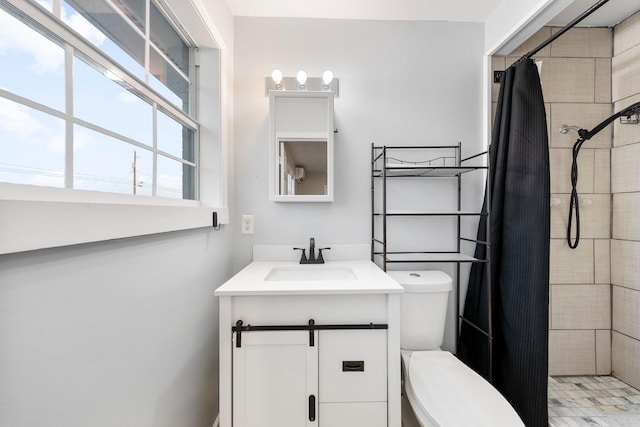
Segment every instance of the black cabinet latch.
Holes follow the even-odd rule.
[[[343,361],[342,364],[342,371],[345,372],[364,372],[364,361]]]

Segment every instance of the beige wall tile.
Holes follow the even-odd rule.
[[[613,122],[614,135],[613,146],[616,147],[640,142],[640,125],[628,124],[621,124],[619,120]],[[638,94],[619,102],[615,103],[614,111],[619,112],[630,105],[640,101],[640,94]]]
[[[580,208],[580,212],[581,238],[587,238],[608,239],[610,236],[610,196],[607,194],[579,194]],[[566,233],[568,221],[569,205],[570,196],[567,194],[552,194],[551,219],[551,238],[566,238]]]
[[[611,59],[597,58],[595,61],[595,97],[594,101],[600,103],[610,103],[612,99],[612,94],[611,75],[612,77]]]
[[[619,54],[612,59],[612,101],[618,101],[636,94],[640,92],[640,44],[639,44]]]
[[[550,238],[561,239],[566,238],[566,231],[568,220],[568,212],[569,194],[551,194],[550,223]]]
[[[549,333],[549,375],[594,375],[596,371],[595,348],[595,331],[591,330],[551,330]]]
[[[612,318],[612,329],[627,336],[640,340],[640,291],[613,285],[612,300],[613,313]]]
[[[593,166],[594,172],[593,183],[593,192],[598,193],[611,194],[611,149],[598,148],[598,149],[593,150]]]
[[[570,249],[565,239],[551,239],[550,244],[550,284],[586,284],[594,282],[593,240],[589,239],[581,239],[577,249]]]
[[[617,285],[622,286],[640,291],[640,241],[616,240],[611,240],[611,283]]]
[[[640,387],[640,368],[637,362],[640,358],[640,342],[632,338],[640,338],[640,264],[640,242],[629,240],[611,240],[612,283],[627,287],[613,286],[612,317],[613,329],[625,335],[615,332],[612,347],[612,366],[616,376],[632,385]],[[615,147],[612,151],[612,192],[638,191],[640,175],[637,170],[640,165],[640,144],[626,145],[634,142],[640,135],[633,125],[622,125],[616,122],[614,143]],[[613,226],[613,236],[621,238],[638,240],[640,236],[638,214],[640,206],[640,193],[614,194]],[[617,104],[616,111],[637,100],[637,96]]]
[[[509,56],[520,57],[532,50],[551,36],[551,27],[543,27],[530,37],[530,38],[509,54]],[[546,46],[546,47],[540,50],[535,57],[550,56],[550,46]]]
[[[499,70],[505,70],[506,67],[505,62],[505,57],[503,56],[493,56],[491,59],[491,69],[492,71]]]
[[[610,268],[610,239],[598,239],[594,240],[594,271],[595,283],[603,284],[607,284],[611,283]]]
[[[551,144],[551,118],[552,104],[550,103],[545,103],[545,116],[547,128],[548,143]]]
[[[632,192],[636,192],[640,191],[640,142],[633,144],[613,148],[611,154],[611,188],[613,193]]]
[[[611,153],[610,149],[594,149],[594,193],[601,193],[610,194],[611,190],[611,160],[610,162]]]
[[[596,330],[596,375],[611,375],[611,330]]]
[[[618,55],[624,51],[636,45],[640,44],[640,13],[636,13],[614,27],[614,54]]]
[[[495,122],[495,118],[497,107],[497,103],[492,103],[491,108],[492,106],[492,114],[491,121],[492,127]]]
[[[551,193],[571,193],[571,175],[572,153],[572,149],[556,149],[550,149],[550,179]],[[593,193],[594,185],[594,150],[582,148],[578,157],[578,164],[579,176],[577,188],[579,193]]]
[[[612,43],[613,33],[610,28],[585,28],[573,27],[550,45],[551,57],[582,57],[595,58],[599,57],[610,58],[612,55]],[[552,27],[552,34],[554,34],[562,28],[559,27]]]
[[[621,193],[613,195],[613,202],[612,237],[616,239],[631,240],[640,240],[640,193]]]
[[[571,130],[566,134],[561,134],[559,130],[562,125],[574,125],[589,130],[611,115],[611,104],[561,103],[553,103],[551,106],[551,131],[550,135],[551,147],[558,148],[572,148],[578,137],[578,132]],[[612,139],[612,127],[608,127],[586,142],[588,148],[610,148]]]
[[[612,369],[615,376],[628,384],[636,388],[640,388],[640,363],[637,362],[640,360],[640,341],[612,331]]]
[[[595,99],[594,91],[595,89],[595,59],[583,58],[544,58],[543,62],[541,78],[545,102],[563,102],[567,103],[576,102],[593,103]]]
[[[611,329],[611,316],[610,285],[551,285],[551,292],[553,296],[552,322],[551,324],[553,329]]]

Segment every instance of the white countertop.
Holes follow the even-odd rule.
[[[344,261],[327,261],[323,264],[308,264],[302,265],[295,261],[255,261],[239,272],[216,290],[214,295],[221,296],[281,295],[355,294],[379,294],[402,293],[404,289],[370,260],[346,260]],[[334,269],[349,268],[355,274],[355,278],[342,280],[281,280],[273,281],[265,280],[274,267],[278,268],[313,269],[323,268]]]

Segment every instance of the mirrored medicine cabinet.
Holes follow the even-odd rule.
[[[277,202],[333,202],[333,157],[334,145],[333,92],[298,91],[270,91],[270,117],[269,154],[270,173],[269,177],[270,200]]]

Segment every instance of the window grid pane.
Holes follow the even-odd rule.
[[[145,72],[144,63],[145,40],[134,28],[109,6],[102,1],[74,0],[62,1],[62,21],[78,32],[90,42],[143,81]]]
[[[0,9],[0,63],[2,70],[0,74],[0,85],[3,89],[60,111],[64,111],[65,99],[65,88],[64,65],[65,55],[64,48],[2,9]]]
[[[150,2],[150,38],[157,48],[165,54],[181,70],[187,75],[189,74],[190,56],[190,49],[156,6],[153,2]]]
[[[65,122],[61,119],[4,98],[0,97],[0,181],[13,183],[57,187],[64,187],[65,161]]]
[[[189,113],[189,82],[179,73],[175,69],[164,57],[157,52],[155,48],[151,48],[149,53],[150,73],[149,84],[161,94],[185,113]]]
[[[74,127],[74,188],[79,189],[118,193],[125,194],[152,195],[153,169],[153,152],[132,145],[84,127],[78,125]]]
[[[110,79],[108,70],[103,73],[79,58],[74,58],[74,68],[73,72],[74,82],[74,116],[91,123],[110,130],[144,144],[152,146],[153,125],[152,106],[116,82],[118,78],[114,76]]]
[[[114,5],[120,9],[131,21],[137,27],[144,33],[146,20],[145,15],[145,2],[138,0],[118,0],[114,2]]]
[[[182,199],[195,199],[195,190],[192,183],[193,167],[158,154],[157,165],[158,172],[157,183],[157,196]]]
[[[194,132],[184,125],[166,115],[162,111],[158,110],[157,117],[157,148],[159,150],[190,162],[195,162]]]
[[[156,135],[160,137],[155,149],[153,145],[153,108],[151,104],[125,88],[127,84],[121,81],[102,66],[90,65],[85,60],[73,57],[73,87],[69,89],[74,101],[73,115],[97,128],[92,129],[76,124],[70,127],[74,161],[72,182],[74,188],[130,194],[153,195],[154,180],[153,159],[156,155],[158,196],[187,199],[196,199],[196,167],[183,162],[196,163],[196,130],[156,109],[158,115]],[[11,141],[12,145],[3,143],[2,150],[11,147],[12,157],[3,154],[1,158],[11,160],[0,165],[0,181],[63,187],[65,180],[65,120],[0,96],[0,141]],[[57,50],[57,54],[48,57],[59,64],[57,73],[51,73],[50,77],[57,80],[29,93],[36,86],[33,78],[15,78],[20,86],[14,93],[34,102],[28,104],[38,109],[38,103],[59,110],[69,123],[73,120],[65,108],[65,49],[34,29],[0,7],[0,37],[8,26],[2,24],[11,21],[20,28],[20,38],[33,34],[38,46],[48,46],[50,51]],[[61,18],[83,35],[112,59],[131,71],[140,64],[95,26],[75,11],[63,0]],[[167,97],[186,112],[188,106],[189,83],[163,55],[157,54],[165,71],[160,76],[165,82],[157,82]],[[174,42],[174,47],[165,51],[172,61],[189,65],[189,49],[180,38],[179,43],[172,37],[157,37],[158,43]],[[19,114],[37,124],[28,127],[30,132],[22,134],[22,140],[11,133],[17,131],[9,126]],[[130,24],[100,0],[67,0],[74,4],[82,3],[94,5],[94,11],[107,11],[123,22]],[[0,65],[5,62],[5,69],[13,69],[15,61],[6,61],[3,50],[0,54]],[[148,145],[148,149],[114,138],[119,134],[125,139]],[[18,54],[28,56],[29,50],[18,44]],[[184,161],[180,161],[155,153],[158,149]],[[131,7],[139,6],[134,0],[119,0]],[[132,22],[137,22],[132,16],[141,11],[125,12]],[[114,133],[111,137],[101,132],[98,127]],[[154,20],[169,25],[165,18]],[[47,3],[50,12],[52,3]]]

